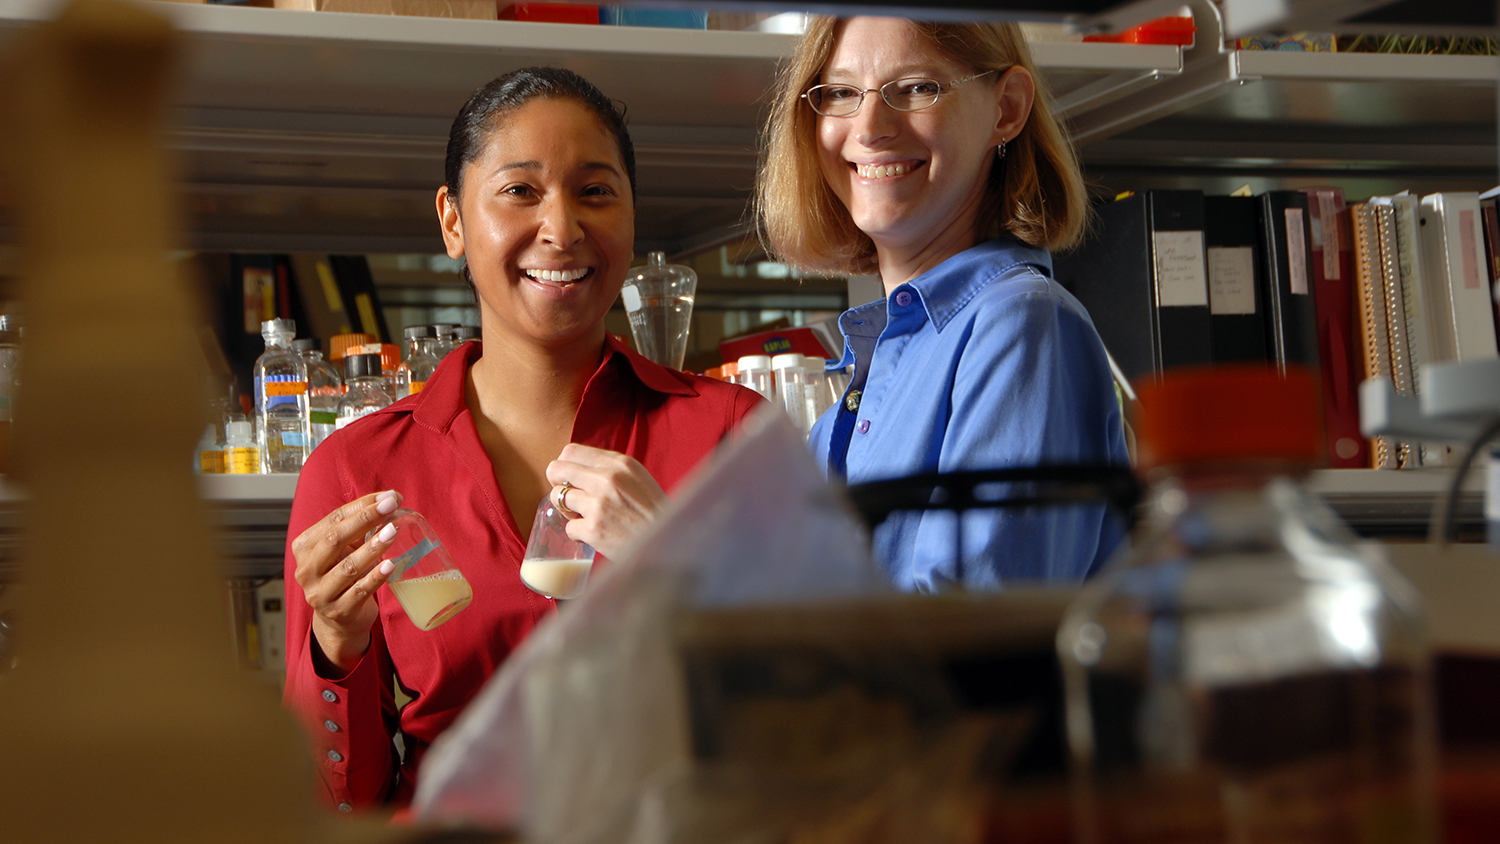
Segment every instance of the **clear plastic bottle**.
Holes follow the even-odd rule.
[[[663,366],[680,371],[684,362],[698,276],[687,266],[666,263],[664,252],[650,252],[646,266],[637,268],[628,275],[621,290],[622,302],[629,318],[635,345],[641,355]]]
[[[293,346],[303,357],[308,370],[310,449],[314,449],[336,429],[337,405],[343,394],[343,380],[338,370],[324,359],[315,339],[307,338],[294,341]]]
[[[737,361],[738,377],[737,383],[756,391],[769,401],[777,401],[774,376],[771,366],[771,357],[764,355],[743,356]]]
[[[826,373],[826,360],[820,356],[804,356],[804,386],[807,408],[807,426],[810,431],[812,426],[834,402],[829,392]]]
[[[224,473],[223,462],[223,451],[219,441],[217,426],[209,422],[206,427],[196,447],[193,462],[193,471],[198,474],[220,474]]]
[[[1086,586],[1066,615],[1057,640],[1065,678],[1067,730],[1075,764],[1081,842],[1433,842],[1433,771],[1435,751],[1426,648],[1416,593],[1375,551],[1362,550],[1333,513],[1299,484],[1320,452],[1319,395],[1311,374],[1292,366],[1283,381],[1269,368],[1236,367],[1172,372],[1139,390],[1143,422],[1137,431],[1152,487],[1144,539]]]
[[[308,371],[305,361],[291,346],[295,331],[295,321],[278,319],[262,322],[262,331],[267,350],[255,362],[255,405],[262,474],[300,472],[311,439],[308,388]]]
[[[390,405],[394,399],[387,390],[381,367],[381,356],[377,354],[358,354],[345,356],[345,394],[338,404],[336,427],[341,429],[360,418]]]
[[[225,445],[223,451],[223,472],[227,474],[260,474],[259,450],[251,421],[240,418],[228,423]]]
[[[398,398],[420,393],[440,362],[440,357],[435,353],[436,341],[436,331],[430,326],[410,326],[404,330],[407,346],[406,359],[397,366],[395,371],[396,393]]]
[[[776,355],[771,361],[776,387],[776,403],[784,409],[795,427],[804,431],[808,430],[806,393],[804,388],[805,380],[802,355],[795,353]]]

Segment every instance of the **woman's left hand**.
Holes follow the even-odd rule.
[[[570,519],[565,530],[571,538],[589,544],[606,557],[615,558],[668,505],[669,499],[651,474],[635,459],[625,454],[578,444],[568,444],[546,470],[546,477],[553,486],[550,496]],[[565,498],[561,494],[564,481],[569,485]]]

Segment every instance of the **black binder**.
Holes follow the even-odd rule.
[[[1204,221],[1203,194],[1198,191],[1149,191],[1099,206],[1090,236],[1077,250],[1057,256],[1054,277],[1079,299],[1089,313],[1105,345],[1127,378],[1134,380],[1180,366],[1211,363],[1212,359],[1210,315],[1203,237]]]
[[[1266,274],[1265,298],[1267,350],[1270,358],[1281,370],[1290,364],[1302,364],[1320,373],[1320,363],[1307,194],[1289,190],[1267,192],[1259,196],[1261,247]]]
[[[1254,197],[1210,196],[1204,198],[1206,244],[1212,336],[1212,355],[1214,363],[1235,362],[1264,362],[1268,361],[1264,287],[1264,263],[1259,253],[1259,201]]]

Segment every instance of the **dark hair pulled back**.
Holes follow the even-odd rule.
[[[461,192],[463,167],[481,155],[496,118],[514,112],[537,98],[573,100],[591,111],[614,137],[624,164],[634,203],[636,195],[636,165],[633,145],[627,129],[624,106],[615,103],[590,82],[573,71],[551,67],[529,67],[516,70],[501,76],[475,91],[460,111],[452,125],[445,155],[445,181],[451,198],[456,202]]]

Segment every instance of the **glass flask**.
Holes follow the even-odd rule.
[[[295,331],[295,321],[277,319],[262,322],[262,335],[265,341],[265,351],[256,361],[254,371],[256,424],[261,474],[300,472],[311,440],[308,387],[308,371],[304,359],[291,346]]]
[[[1315,463],[1322,442],[1317,384],[1307,371],[1290,366],[1284,380],[1268,367],[1177,370],[1140,389],[1142,458],[1153,481],[1144,538],[1087,584],[1067,613],[1057,640],[1065,680],[1067,732],[1074,762],[1079,842],[1428,842],[1434,840],[1433,773],[1435,751],[1427,653],[1416,592],[1378,553],[1354,547],[1355,539],[1324,504],[1305,491],[1300,481]]]
[[[650,252],[646,266],[635,269],[627,276],[621,291],[622,300],[629,319],[636,348],[641,355],[658,364],[679,371],[684,362],[697,282],[696,274],[689,267],[665,263],[664,252]]]
[[[395,375],[397,397],[403,397],[419,393],[440,363],[440,356],[435,353],[437,334],[432,326],[411,326],[404,329],[404,335],[407,341],[407,352],[406,359],[396,366]]]
[[[381,356],[377,354],[353,354],[345,357],[345,393],[337,405],[336,428],[341,429],[358,419],[390,405],[393,400],[387,389],[381,366]]]
[[[471,587],[426,519],[418,512],[403,508],[395,510],[388,519],[367,533],[365,541],[369,542],[386,524],[395,526],[397,531],[385,555],[395,566],[386,584],[397,599],[409,619],[419,630],[430,631],[454,617],[472,602],[473,595]]]
[[[593,547],[568,537],[565,529],[568,519],[556,505],[550,493],[540,502],[521,567],[520,574],[523,583],[538,594],[557,599],[576,598],[583,593],[595,556]]]
[[[293,341],[293,348],[302,355],[308,371],[310,450],[314,449],[336,429],[337,407],[343,393],[343,380],[337,369],[327,362],[318,348],[318,341],[309,337]]]

